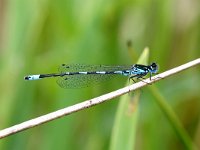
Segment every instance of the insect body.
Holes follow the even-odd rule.
[[[136,64],[128,66],[116,66],[96,65],[86,65],[76,64],[70,65],[62,64],[59,68],[59,73],[43,74],[33,75],[29,75],[24,77],[25,80],[35,80],[52,77],[58,77],[58,78],[57,82],[60,87],[65,88],[78,88],[85,87],[98,82],[101,82],[115,76],[116,75],[120,75],[127,76],[134,81],[134,78],[140,79],[147,75],[149,72],[150,74],[150,81],[152,74],[158,73],[158,66],[155,62],[151,64],[146,66],[147,65]]]

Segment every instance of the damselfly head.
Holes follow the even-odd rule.
[[[152,73],[157,73],[158,71],[158,65],[157,64],[153,62],[150,66],[149,66]]]

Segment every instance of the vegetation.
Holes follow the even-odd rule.
[[[148,46],[150,50],[150,56],[149,63],[154,61],[159,64],[159,73],[198,58],[200,54],[200,14],[200,1],[161,1],[157,0],[151,1],[144,0],[106,1],[79,1],[65,0],[52,1],[48,0],[38,1],[9,0],[11,1],[1,1],[0,12],[0,71],[1,75],[0,82],[1,93],[0,98],[0,128],[3,129],[30,119],[100,95],[117,89],[126,85],[127,78],[121,77],[108,82],[86,88],[76,89],[63,89],[56,85],[56,79],[48,79],[37,81],[24,81],[23,77],[28,74],[49,73],[56,72],[61,63],[105,64],[114,65],[132,64],[136,63],[144,48]],[[191,149],[192,143],[200,149],[200,124],[199,119],[200,111],[200,86],[199,69],[196,67],[156,83],[149,88],[145,87],[133,97],[136,109],[133,120],[128,120],[133,124],[132,128],[126,124],[119,124],[119,117],[114,118],[122,109],[118,104],[118,99],[82,111],[5,138],[0,141],[0,149],[11,150],[36,149],[40,150],[67,149],[81,149],[90,150],[115,149],[115,142],[119,136],[123,140],[130,136],[132,140],[126,149],[142,149],[146,150]],[[182,134],[178,134],[177,128],[173,126],[163,109],[169,107],[181,125]],[[130,131],[130,135],[124,134],[118,135],[113,133],[116,127],[125,128],[124,132]],[[133,96],[131,93],[120,100],[120,104]],[[132,41],[132,47],[127,47],[127,41]],[[165,101],[164,107],[158,99]],[[130,106],[134,105],[130,99]],[[126,118],[120,121],[127,121]],[[147,61],[147,57],[142,62]]]

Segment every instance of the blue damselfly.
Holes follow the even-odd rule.
[[[156,74],[158,71],[158,66],[156,63],[152,63],[149,65],[145,65],[137,64],[126,66],[117,66],[97,65],[91,65],[73,64],[69,65],[63,64],[59,67],[59,73],[43,74],[33,75],[29,75],[24,77],[25,80],[35,80],[52,77],[58,77],[58,78],[57,82],[60,87],[65,88],[77,88],[86,87],[92,84],[93,84],[107,80],[116,75],[120,75],[127,76],[134,81],[134,79],[141,79],[149,73],[150,75],[150,81],[151,79],[152,74]]]

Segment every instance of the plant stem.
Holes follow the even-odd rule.
[[[149,78],[139,82],[134,84],[117,90],[101,96],[82,102],[56,111],[30,120],[24,122],[2,130],[0,132],[0,139],[16,133],[39,125],[50,121],[56,119],[70,114],[76,112],[93,106],[107,101],[119,96],[123,95],[127,93],[141,88],[150,84],[158,81],[167,77],[175,74],[184,70],[192,67],[196,65],[200,64],[200,58],[197,59],[192,61],[185,64],[172,69],[157,75],[153,77],[152,77],[151,81]]]

